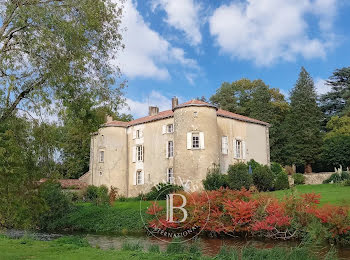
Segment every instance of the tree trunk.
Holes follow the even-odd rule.
[[[310,163],[306,163],[308,164],[305,164],[305,173],[312,173],[312,167]]]

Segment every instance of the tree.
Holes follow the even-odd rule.
[[[8,120],[4,123],[0,124],[0,227],[13,228],[26,228],[33,227],[43,209],[42,204],[35,189],[35,181],[39,180],[40,176],[40,171],[37,164],[39,155],[35,145],[35,139],[28,137],[32,131],[32,126],[26,119],[13,117]]]
[[[328,119],[333,116],[341,116],[347,114],[345,113],[350,113],[350,67],[343,67],[345,68],[335,70],[330,78],[326,83],[331,86],[333,90],[321,96],[321,107],[323,112],[324,112]]]
[[[311,172],[312,170],[311,165],[318,157],[320,153],[321,143],[321,128],[322,114],[317,104],[317,96],[315,91],[314,82],[303,66],[302,68],[295,86],[292,90],[290,100],[291,100],[290,107],[290,111],[286,118],[284,125],[287,141],[285,148],[285,152],[288,156],[287,157],[290,164],[305,165],[305,172]]]
[[[326,128],[328,131],[325,136],[326,139],[337,136],[342,135],[346,135],[350,136],[350,117],[348,116],[338,117],[340,116],[333,116],[328,122],[326,126]]]
[[[0,2],[0,18],[2,22],[0,26],[0,123],[10,117],[19,106],[28,109],[49,104],[53,100],[61,100],[74,96],[77,92],[81,93],[85,92],[94,93],[100,100],[113,103],[116,108],[120,101],[120,90],[124,85],[114,88],[110,87],[115,83],[115,76],[119,74],[119,69],[111,63],[119,49],[123,48],[121,33],[121,19],[123,4],[123,0],[118,1],[106,0],[32,0],[20,1],[6,0]]]
[[[324,160],[325,161],[326,161],[328,165],[335,167],[339,167],[339,165],[342,165],[345,170],[347,168],[345,167],[350,167],[350,135],[347,135],[341,134],[339,135],[335,135],[325,139],[323,146],[322,156]]]
[[[216,92],[210,99],[212,103],[223,109],[270,123],[270,136],[271,158],[275,162],[285,163],[285,157],[282,153],[285,139],[282,132],[281,124],[284,120],[289,108],[289,106],[285,99],[283,94],[280,93],[278,89],[270,88],[261,80],[257,80],[241,79],[230,84],[226,82],[222,84],[220,88]]]

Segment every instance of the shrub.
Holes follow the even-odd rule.
[[[292,175],[292,176],[294,180],[294,184],[296,185],[305,184],[305,176],[303,174],[299,173],[296,173]]]
[[[254,160],[252,158],[248,163],[248,168],[250,166],[252,171],[254,171],[254,169],[262,165],[260,164]]]
[[[109,204],[109,200],[110,200],[109,196],[108,189],[107,187],[103,185],[99,187],[91,185],[89,185],[86,190],[85,195],[86,200],[89,202],[91,202],[97,205],[105,205]]]
[[[48,181],[39,186],[39,196],[43,201],[45,205],[46,209],[40,216],[39,221],[39,228],[46,230],[51,230],[51,223],[56,220],[60,219],[70,212],[72,207],[72,203],[68,195],[63,192],[61,186],[58,182]]]
[[[329,178],[323,181],[324,184],[331,183],[340,183],[342,182],[350,179],[350,174],[344,171],[340,174],[336,173],[332,174]]]
[[[165,200],[167,195],[178,191],[182,191],[184,187],[167,183],[160,183],[152,187],[151,191],[149,193],[145,194],[144,198],[147,200]]]
[[[343,184],[345,185],[343,186],[350,186],[350,179],[346,180],[345,180]]]
[[[274,162],[272,162],[270,167],[272,172],[275,174],[276,177],[279,173],[284,172],[284,170],[282,166],[278,163]]]
[[[256,186],[259,191],[267,191],[272,189],[273,188],[274,178],[275,177],[274,174],[268,166],[264,166],[260,165],[253,170],[253,174],[252,175],[254,185]]]
[[[229,188],[235,190],[241,190],[242,187],[245,187],[247,189],[249,189],[253,182],[252,177],[252,175],[248,173],[248,165],[243,163],[236,163],[238,164],[230,165],[229,167],[227,180]]]
[[[283,171],[282,171],[277,174],[274,184],[274,189],[277,190],[282,190],[287,189],[289,188],[289,184],[288,175]]]
[[[220,172],[220,168],[216,166],[213,167],[215,168],[208,170],[208,172],[206,177],[207,178],[202,181],[204,186],[205,190],[216,190],[221,188],[222,187],[226,188],[227,186],[228,188],[227,179],[227,175],[225,175]]]

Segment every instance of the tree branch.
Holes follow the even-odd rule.
[[[15,14],[15,12],[18,7],[17,3],[14,8],[10,14],[8,18],[8,19],[5,20],[1,28],[0,29],[0,39],[3,38],[3,35],[6,30],[8,26],[11,22]]]
[[[0,122],[2,122],[6,120],[16,108],[17,106],[21,101],[23,99],[32,91],[33,91],[36,86],[41,85],[45,82],[45,78],[43,78],[38,81],[33,83],[24,90],[17,96],[15,100],[11,105],[10,107],[6,108],[4,112],[1,116],[0,118]]]

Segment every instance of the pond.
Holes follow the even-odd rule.
[[[111,249],[120,249],[125,242],[136,243],[143,244],[146,249],[151,245],[159,245],[160,249],[164,251],[171,239],[164,239],[160,240],[152,236],[148,236],[144,234],[116,235],[99,234],[69,233],[69,235],[82,235],[86,237],[91,246],[100,248],[104,250]],[[283,247],[294,247],[300,244],[296,241],[286,241],[247,239],[233,237],[215,238],[201,237],[199,241],[204,255],[212,256],[217,254],[222,246],[225,245],[238,249],[249,245],[254,247],[263,249],[272,248],[276,246]],[[48,233],[29,233],[25,231],[13,230],[8,230],[1,233],[13,238],[19,238],[25,235],[29,235],[41,240],[52,240],[68,234]],[[350,248],[343,248],[337,248],[339,259],[350,259]],[[316,254],[324,255],[331,248],[328,246],[321,246],[314,250]]]

